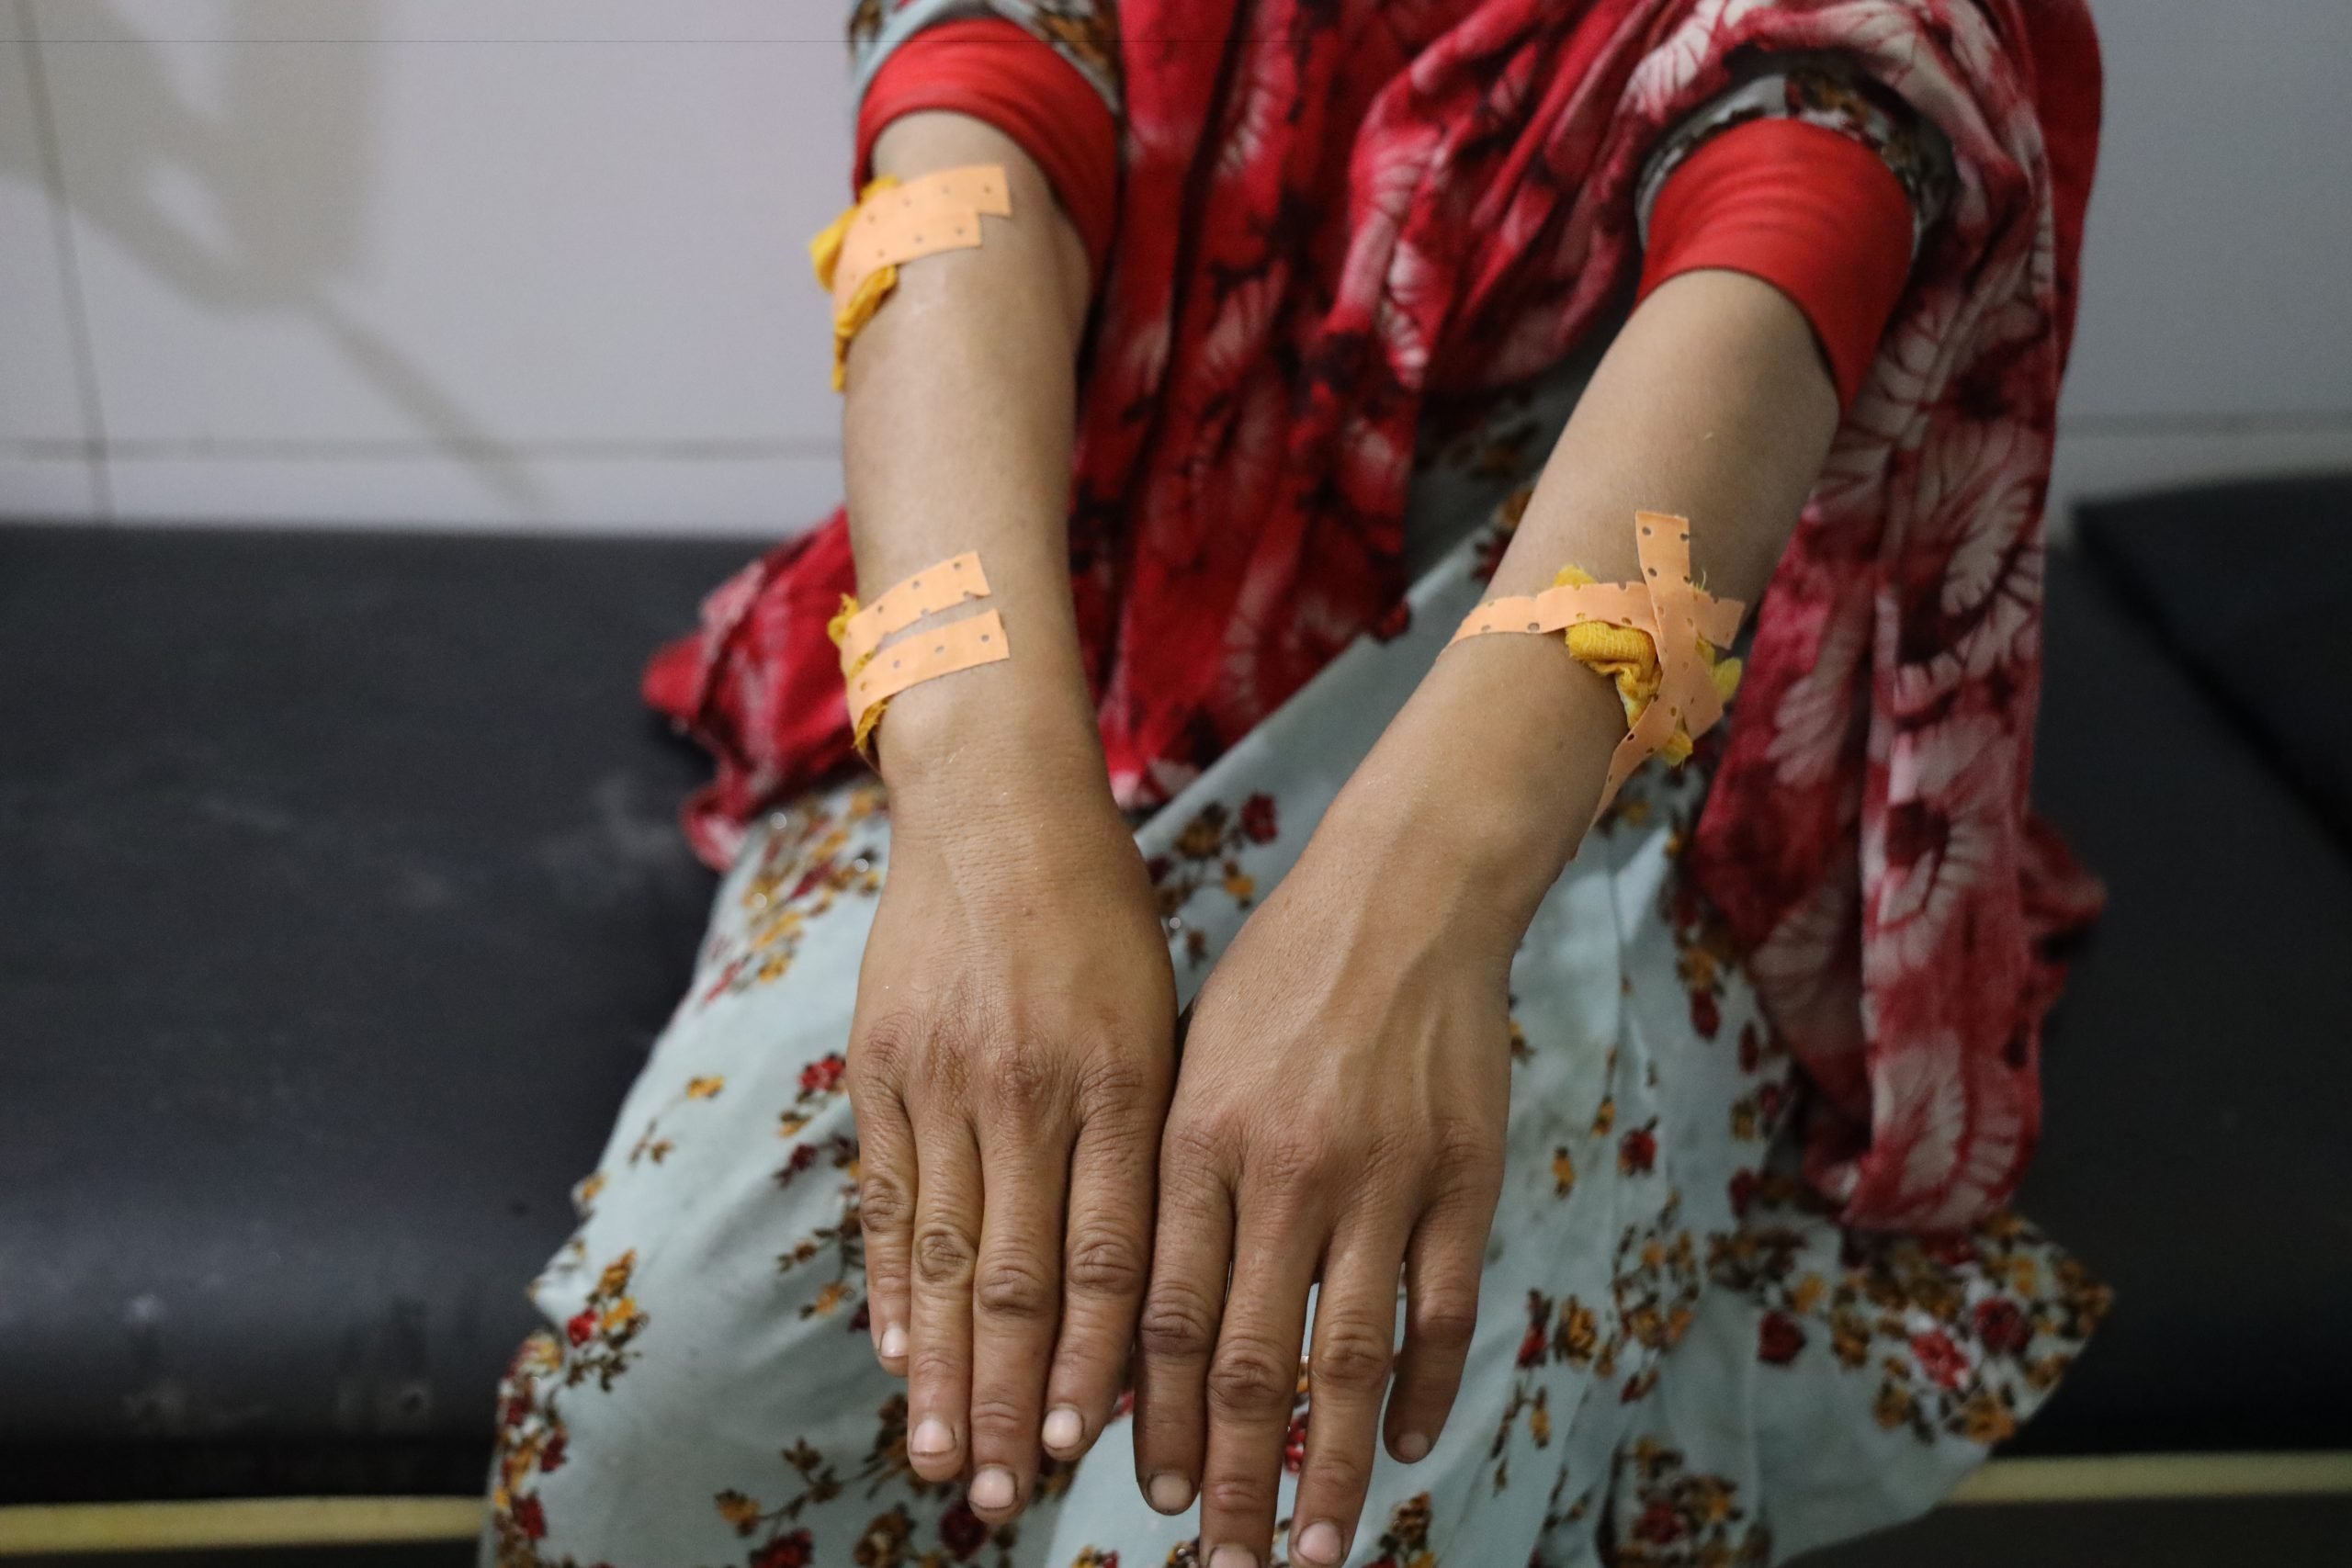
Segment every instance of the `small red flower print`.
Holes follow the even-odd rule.
[[[586,1345],[594,1336],[597,1318],[594,1307],[582,1310],[566,1322],[566,1335],[571,1345],[576,1348]]]
[[[1412,613],[1409,602],[1400,599],[1370,627],[1370,634],[1377,642],[1389,643],[1405,635],[1412,626]]]
[[[1283,1467],[1291,1474],[1299,1474],[1302,1470],[1306,1452],[1307,1424],[1306,1415],[1303,1412],[1294,1416],[1286,1431],[1283,1448]]]
[[[1735,1217],[1745,1218],[1759,1188],[1759,1180],[1756,1171],[1742,1168],[1733,1175],[1728,1185],[1728,1195],[1731,1208]]]
[[[1738,1065],[1743,1073],[1752,1074],[1757,1071],[1761,1060],[1761,1047],[1759,1032],[1755,1023],[1752,1021],[1743,1026],[1738,1043]]]
[[[1785,1314],[1775,1311],[1766,1313],[1759,1325],[1758,1359],[1768,1364],[1783,1365],[1791,1363],[1806,1344],[1805,1336],[1798,1324]]]
[[[1278,832],[1276,802],[1272,795],[1258,792],[1246,798],[1239,809],[1239,824],[1245,836],[1253,843],[1265,844],[1274,840]]]
[[[2023,1351],[2031,1337],[2031,1327],[2021,1309],[2013,1302],[2000,1297],[1981,1302],[1973,1311],[1977,1336],[1989,1353],[2007,1355]]]
[[[749,1568],[808,1568],[813,1560],[813,1540],[810,1531],[803,1528],[775,1540],[754,1552],[749,1559]]]
[[[1968,1371],[1966,1357],[1948,1336],[1939,1329],[1915,1335],[1911,1341],[1911,1348],[1925,1374],[1940,1388],[1951,1390],[1959,1387]]]
[[[1684,1526],[1669,1499],[1659,1498],[1652,1500],[1633,1526],[1633,1533],[1637,1540],[1655,1545],[1668,1545],[1679,1539],[1684,1532]]]
[[[1721,1027],[1720,1007],[1713,992],[1697,990],[1690,993],[1690,1013],[1693,1029],[1702,1038],[1713,1040]]]
[[[940,1540],[954,1556],[959,1560],[969,1558],[987,1540],[988,1528],[970,1508],[967,1502],[960,1499],[942,1516],[939,1524]]]
[[[844,1058],[836,1052],[810,1063],[803,1070],[800,1077],[800,1091],[805,1095],[832,1092],[839,1089],[845,1066]]]
[[[1517,1365],[1523,1369],[1538,1366],[1544,1361],[1548,1337],[1546,1326],[1539,1321],[1528,1330],[1518,1353]]]
[[[1657,1150],[1657,1143],[1654,1123],[1625,1132],[1620,1142],[1619,1165],[1622,1174],[1647,1174],[1654,1170]]]
[[[562,1467],[567,1456],[567,1441],[564,1434],[559,1431],[549,1438],[541,1450],[537,1466],[542,1474],[551,1473]]]
[[[511,1505],[510,1516],[515,1527],[528,1540],[543,1540],[547,1528],[543,1507],[536,1495],[526,1495],[515,1498]]]

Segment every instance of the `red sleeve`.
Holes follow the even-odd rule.
[[[1867,376],[1911,267],[1913,211],[1902,185],[1875,152],[1837,130],[1793,119],[1760,119],[1726,130],[1703,144],[1670,174],[1653,203],[1640,297],[1679,274],[1704,268],[1730,269],[1759,277],[1785,293],[1807,317],[1832,371],[1842,406],[1850,404]]]
[[[1118,180],[1117,131],[1110,108],[1080,71],[1047,44],[1008,19],[988,17],[941,22],[925,28],[893,50],[868,86],[858,114],[854,188],[862,189],[868,177],[873,143],[886,126],[899,116],[921,110],[950,110],[982,119],[1020,144],[1045,174],[1084,240],[1095,278],[1101,277],[1115,220]]]

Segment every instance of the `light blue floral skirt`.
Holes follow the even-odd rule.
[[[2046,1398],[2104,1306],[2105,1291],[2017,1218],[1936,1243],[1847,1234],[1789,1173],[1797,1079],[1721,930],[1676,864],[1706,781],[1654,766],[1636,778],[1542,906],[1513,967],[1514,1060],[1507,1177],[1487,1253],[1478,1334],[1459,1402],[1435,1451],[1412,1467],[1380,1455],[1351,1562],[1404,1567],[1764,1562],[1916,1515],[1939,1499]],[[522,1348],[503,1387],[487,1562],[512,1564],[1148,1568],[1194,1562],[1193,1518],[1159,1517],[1138,1496],[1124,1415],[1081,1463],[1046,1469],[1036,1505],[1014,1525],[994,1529],[906,1465],[904,1386],[879,1371],[868,1348],[855,1192],[856,1141],[841,1078],[860,957],[888,863],[889,819],[880,786],[864,780],[811,795],[758,825],[719,892],[693,985],[628,1098],[598,1168],[577,1187],[580,1227],[531,1290],[547,1325]],[[1329,801],[1481,592],[1494,535],[1466,540],[1420,579],[1408,624],[1360,643],[1137,833],[1156,879],[1182,993],[1187,1000],[1250,911],[1287,870]],[[1290,1450],[1295,1464],[1313,1401],[1303,1366]]]

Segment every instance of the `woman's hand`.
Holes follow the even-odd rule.
[[[884,720],[882,748],[894,818],[889,870],[862,969],[846,1072],[862,1145],[860,1186],[872,1334],[885,1368],[910,1377],[908,1453],[914,1471],[935,1482],[971,1472],[970,1505],[991,1522],[1010,1518],[1032,1497],[1039,1448],[1073,1459],[1103,1429],[1120,1389],[1148,1260],[1156,1147],[1171,1077],[1172,975],[1143,861],[1108,795],[1091,736],[1060,749],[1028,736],[1009,705],[958,707],[919,687]]]
[[[1509,969],[1516,946],[1590,813],[1601,770],[1571,780],[1544,766],[1563,743],[1605,755],[1617,718],[1609,687],[1574,667],[1555,642],[1498,638],[1448,653],[1331,808],[1297,863],[1237,937],[1196,1002],[1161,1149],[1159,1234],[1143,1318],[1136,1438],[1138,1477],[1154,1506],[1171,1513],[1201,1496],[1203,1552],[1209,1568],[1242,1568],[1267,1561],[1310,1288],[1319,1282],[1309,1349],[1311,1416],[1292,1517],[1291,1561],[1317,1568],[1341,1561],[1354,1538],[1379,1431],[1395,1459],[1411,1463],[1433,1447],[1453,1400],[1474,1333],[1484,1250],[1502,1177],[1510,1072]],[[1406,1288],[1405,1334],[1390,1389],[1400,1272]],[[1494,734],[1498,716],[1532,743]]]

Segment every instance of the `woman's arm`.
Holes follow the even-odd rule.
[[[1198,1000],[1162,1145],[1160,1221],[1142,1334],[1136,1450],[1147,1494],[1163,1506],[1202,1497],[1204,1561],[1221,1568],[1265,1562],[1309,1286],[1320,1282],[1311,1347],[1313,1418],[1292,1525],[1292,1561],[1318,1567],[1340,1561],[1353,1537],[1383,1415],[1388,1451],[1409,1462],[1432,1446],[1451,1405],[1472,1336],[1487,1233],[1499,1185],[1509,1078],[1507,985],[1512,953],[1591,817],[1626,719],[1609,682],[1575,662],[1557,637],[1488,636],[1449,649],[1340,795],[1293,870],[1239,934]],[[1727,271],[1675,276],[1643,301],[1608,354],[1554,452],[1493,584],[1496,594],[1537,592],[1572,560],[1605,582],[1638,577],[1633,512],[1643,507],[1691,517],[1696,568],[1713,592],[1752,604],[1761,592],[1834,436],[1838,401],[1805,315],[1772,286]],[[1399,1268],[1408,1282],[1406,1341],[1388,1393]]]
[[[849,352],[845,429],[849,513],[861,591],[867,596],[965,550],[981,555],[1012,656],[902,692],[875,734],[892,812],[891,863],[860,976],[847,1073],[862,1143],[861,1203],[873,1337],[885,1367],[910,1376],[910,1463],[934,1483],[971,1472],[970,1504],[992,1523],[1010,1517],[1032,1495],[1039,1449],[1074,1458],[1109,1420],[1133,1328],[1151,1222],[1153,1156],[1171,1072],[1172,976],[1143,863],[1110,795],[1074,626],[1066,543],[1077,349],[1089,291],[1084,247],[1035,164],[995,129],[957,114],[922,112],[895,120],[876,144],[876,170],[903,178],[960,164],[1000,164],[1009,175],[1012,218],[983,220],[983,244],[913,261]]]

